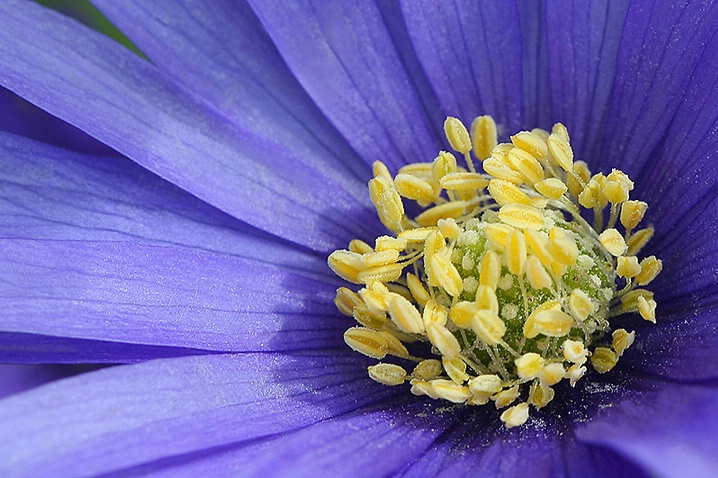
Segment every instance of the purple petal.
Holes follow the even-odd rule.
[[[112,41],[65,18],[28,2],[9,1],[0,3],[0,12],[7,21],[0,33],[0,79],[6,87],[91,134],[150,170],[222,210],[264,230],[317,250],[326,251],[346,243],[360,231],[376,230],[377,222],[363,186],[358,180],[350,192],[342,185],[342,180],[332,171],[313,168],[303,159],[309,152],[300,144],[277,144],[263,127],[253,131],[231,123],[172,83],[152,65]],[[344,217],[353,217],[357,224],[347,227]],[[76,45],[83,45],[82,55],[76,51]]]
[[[47,143],[54,144],[66,148],[87,153],[108,155],[114,153],[111,149],[74,127],[52,116],[46,112],[32,105],[8,90],[0,87],[0,131],[5,131],[31,138]]]
[[[0,319],[0,328],[5,331],[55,336],[224,351],[289,350],[337,346],[350,320],[339,316],[333,303],[335,285],[266,265],[223,254],[172,246],[152,246],[117,242],[2,239],[0,243],[0,278],[4,311]]]
[[[628,10],[620,44],[612,95],[601,143],[595,158],[600,166],[605,169],[618,166],[616,162],[630,174],[639,170],[643,165],[650,164],[655,149],[661,147],[660,143],[668,126],[677,122],[676,114],[690,88],[692,78],[708,65],[703,65],[709,56],[715,57],[715,48],[708,45],[716,31],[715,26],[718,22],[718,6],[708,1],[651,3],[634,2]],[[715,70],[710,68],[704,72],[715,77]]]
[[[650,205],[646,221],[655,225],[656,235],[646,249],[646,254],[655,254],[664,261],[664,271],[650,287],[656,294],[658,327],[639,326],[635,350],[629,350],[626,357],[627,363],[639,370],[681,381],[702,380],[718,377],[718,359],[711,351],[718,343],[718,324],[716,320],[718,244],[715,225],[718,220],[718,188],[715,183],[718,142],[718,92],[715,73],[718,69],[718,55],[713,54],[718,46],[718,35],[706,45],[706,50],[692,76],[686,92],[660,145],[636,179],[638,198],[646,200]]]
[[[670,299],[690,295],[698,299],[706,294],[699,292],[715,285],[718,260],[718,243],[715,224],[718,219],[718,187],[715,182],[718,175],[718,81],[715,76],[718,71],[718,34],[705,47],[705,51],[691,76],[685,93],[661,142],[652,153],[650,158],[636,178],[636,197],[650,203],[645,222],[653,223],[656,229],[655,237],[645,250],[664,259],[664,272],[652,287],[661,298]]]
[[[323,257],[302,250],[255,229],[210,206],[124,158],[110,158],[79,155],[0,132],[0,181],[4,190],[0,202],[0,234],[4,237],[29,239],[114,241],[156,245],[186,246],[190,248],[218,252],[268,263],[282,268],[319,276],[332,277]]]
[[[695,297],[689,296],[673,300],[666,304],[660,303],[657,312],[658,325],[642,324],[636,326],[635,321],[628,325],[629,330],[636,329],[636,342],[625,354],[619,363],[621,367],[682,382],[706,380],[718,378],[718,356],[715,352],[718,348],[718,288],[714,287],[709,290],[704,290]]]
[[[250,1],[254,10],[291,70],[314,101],[362,158],[368,161],[380,159],[394,169],[406,162],[432,159],[440,143],[435,134],[436,126],[429,123],[423,104],[412,84],[411,78],[402,65],[400,54],[392,44],[391,35],[383,21],[380,10],[372,2],[314,2],[308,1],[277,4]]]
[[[19,364],[75,364],[128,363],[159,358],[174,357],[190,355],[207,354],[206,350],[164,346],[141,345],[129,343],[69,338],[60,336],[50,336],[33,333],[22,333],[0,332],[0,362]]]
[[[548,58],[546,35],[547,35],[546,14],[546,9],[543,3],[530,0],[517,0],[521,31],[522,91],[524,103],[523,112],[523,124],[524,128],[545,127],[551,125],[551,97],[549,93]]]
[[[0,402],[0,441],[3,451],[5,473],[10,476],[45,475],[97,475],[162,459],[269,436],[306,426],[356,409],[385,398],[392,390],[371,383],[360,364],[363,360],[348,355],[304,356],[258,355],[222,355],[152,361],[137,365],[115,367],[52,384],[23,395]]]
[[[85,366],[51,365],[0,364],[0,394],[0,399],[5,398],[11,395],[23,392],[47,383],[87,371],[88,367]]]
[[[127,2],[101,1],[95,3],[160,69],[234,123],[245,128],[265,129],[271,132],[271,141],[299,148],[305,162],[318,169],[327,169],[344,180],[343,187],[356,187],[356,178],[366,182],[369,173],[366,167],[308,97],[289,70],[249,6],[241,2],[223,0],[210,2],[180,2],[163,0],[154,2],[132,1]]]
[[[578,158],[585,159],[590,156],[586,153],[593,150],[601,128],[611,118],[606,118],[608,102],[614,77],[619,44],[628,6],[627,0],[604,2],[550,2],[546,4],[546,37],[548,57],[549,96],[552,100],[550,106],[550,123],[540,125],[546,127],[556,122],[563,122],[570,129],[572,146]]]
[[[509,133],[518,129],[522,123],[523,105],[522,90],[516,86],[522,84],[521,34],[519,17],[515,4],[471,1],[417,2],[402,2],[402,9],[410,36],[420,60],[438,98],[443,112],[447,115],[456,116],[469,124],[477,115],[492,114],[502,128],[502,133]]]
[[[439,435],[454,424],[454,417],[438,414],[432,405],[419,401],[404,390],[404,395],[393,402],[384,400],[380,405],[322,422],[284,437],[275,443],[273,448],[255,457],[251,465],[246,468],[247,476],[291,476],[295,477],[340,476],[385,477],[421,456]]]
[[[574,436],[571,420],[566,420],[557,428],[554,422],[561,421],[549,416],[547,421],[542,421],[546,414],[532,411],[533,416],[524,427],[507,430],[498,418],[499,412],[482,409],[463,409],[451,427],[418,460],[409,463],[395,476],[408,477],[416,476],[459,477],[486,476],[511,478],[519,476],[544,477],[602,477],[606,476],[625,477],[642,477],[644,472],[612,451],[580,443]]]
[[[713,477],[718,475],[718,460],[715,453],[715,445],[718,440],[718,389],[714,384],[710,386],[691,386],[676,384],[665,384],[655,392],[642,394],[639,399],[628,399],[609,408],[602,415],[578,430],[578,435],[582,440],[610,448],[643,465],[654,474],[666,477]]]

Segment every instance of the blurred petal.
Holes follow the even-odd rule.
[[[436,126],[430,124],[421,99],[412,85],[410,75],[406,72],[379,10],[372,2],[314,2],[309,0],[290,3],[250,2],[254,10],[291,70],[314,101],[361,157],[367,161],[382,160],[393,170],[407,162],[432,159],[440,142],[435,136]]]
[[[377,223],[367,197],[358,182],[352,192],[338,185],[335,172],[312,168],[292,144],[279,145],[272,141],[266,129],[248,130],[229,122],[172,83],[152,65],[101,35],[81,27],[72,21],[28,2],[7,1],[0,3],[0,12],[7,21],[0,33],[0,81],[7,87],[36,104],[74,124],[171,182],[224,211],[264,230],[320,251],[327,251],[348,242],[357,232],[347,230],[343,218],[348,215],[357,219],[356,229],[375,228]],[[82,55],[75,47],[82,44]]]
[[[282,433],[342,414],[386,398],[392,390],[372,385],[356,357],[344,355],[308,356],[259,355],[225,355],[159,360],[136,365],[115,367],[55,383],[0,402],[0,438],[5,476],[96,475],[161,459]]]
[[[481,2],[456,0],[440,2],[402,2],[402,9],[413,44],[438,98],[443,112],[447,115],[456,116],[468,124],[478,115],[492,114],[505,134],[515,131],[522,126],[523,105],[522,90],[516,86],[522,84],[522,53],[520,20],[515,4],[506,2]]]
[[[339,316],[333,303],[335,285],[228,255],[169,246],[161,247],[117,242],[2,239],[0,243],[0,278],[4,311],[0,319],[0,328],[5,331],[142,344],[224,351],[293,350],[338,345],[350,319]]]
[[[713,477],[718,475],[718,459],[715,453],[715,445],[718,438],[718,389],[714,386],[692,386],[672,384],[664,384],[654,392],[641,394],[639,399],[629,399],[608,409],[600,416],[578,430],[578,436],[585,441],[608,447],[641,464],[657,476],[667,477]]]

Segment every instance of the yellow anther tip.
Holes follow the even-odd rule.
[[[500,417],[501,420],[503,421],[507,428],[511,428],[522,425],[528,420],[529,414],[529,409],[527,403],[521,403],[504,411]]]
[[[454,117],[447,117],[444,123],[444,131],[447,139],[453,149],[463,154],[470,152],[472,148],[472,144],[471,139],[467,130],[463,123],[458,119]]]

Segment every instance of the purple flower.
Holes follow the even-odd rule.
[[[543,5],[539,2],[335,3],[300,4],[216,1],[97,1],[98,6],[149,57],[149,61],[68,19],[23,0],[0,2],[0,84],[117,150],[124,157],[90,156],[0,132],[0,361],[18,363],[94,363],[125,364],[63,380],[0,401],[0,469],[4,476],[186,475],[357,476],[641,476],[714,476],[718,471],[714,450],[718,435],[717,231],[718,69],[718,8],[709,2],[583,2]],[[586,376],[575,389],[557,386],[557,398],[524,426],[506,431],[494,410],[448,405],[412,396],[404,387],[385,388],[366,377],[367,360],[344,347],[341,333],[352,324],[333,307],[334,290],[342,284],[326,266],[326,255],[356,237],[369,240],[383,232],[365,190],[372,161],[381,159],[394,171],[407,162],[428,159],[445,146],[440,125],[449,114],[467,121],[480,114],[492,114],[507,133],[561,121],[570,128],[576,156],[598,171],[619,167],[636,180],[635,196],[650,203],[647,219],[657,231],[646,252],[663,258],[665,269],[652,286],[659,304],[656,327],[629,316],[637,340],[610,374]]]

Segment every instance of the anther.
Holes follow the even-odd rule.
[[[529,352],[514,360],[519,378],[523,380],[530,380],[537,377],[539,373],[545,364],[545,360],[537,353]]]
[[[550,287],[553,282],[550,276],[540,261],[535,255],[532,255],[527,258],[526,265],[526,270],[525,272],[528,280],[531,287],[538,290]]]
[[[456,158],[451,152],[441,151],[437,157],[434,160],[431,168],[433,177],[437,181],[439,181],[446,175],[456,172],[457,168],[457,162]]]
[[[545,157],[548,153],[548,148],[545,140],[535,133],[527,131],[522,131],[510,137],[513,144],[517,147],[529,153],[536,158],[540,158]]]
[[[515,148],[509,151],[507,158],[509,163],[514,170],[522,174],[527,180],[529,184],[533,185],[544,179],[544,171],[540,163],[528,152],[518,148]]]
[[[414,218],[420,226],[435,226],[440,219],[454,218],[455,219],[464,214],[467,204],[463,201],[454,201],[442,204],[429,208]]]
[[[604,248],[614,256],[618,257],[625,253],[627,249],[626,243],[623,237],[617,229],[608,229],[599,234],[599,239]]]
[[[566,142],[570,142],[570,137],[567,129],[566,126],[559,122],[560,123],[555,123],[552,129],[552,133],[559,136],[565,140]]]
[[[453,357],[458,356],[461,352],[461,347],[455,336],[447,329],[445,327],[434,322],[430,322],[427,326],[427,334],[430,341],[440,352],[445,357]]]
[[[470,380],[468,384],[470,391],[474,394],[485,394],[490,395],[501,391],[502,387],[501,379],[497,375],[491,374],[483,374],[485,375],[480,375]]]
[[[377,176],[369,182],[369,191],[371,200],[375,207],[382,222],[387,228],[396,233],[400,231],[404,210],[400,195],[395,189],[393,181],[387,179],[383,176]]]
[[[503,408],[511,404],[517,399],[520,394],[519,385],[514,385],[513,387],[503,390],[497,393],[490,398],[495,401],[495,405],[497,409]]]
[[[458,384],[451,380],[436,379],[429,382],[436,398],[441,398],[449,401],[453,403],[463,403],[471,397],[471,394],[467,387]]]
[[[552,337],[562,337],[568,334],[573,324],[573,318],[560,310],[540,310],[538,309],[531,314],[524,327],[524,336],[528,338],[533,338],[540,334]]]
[[[623,277],[629,279],[634,277],[641,272],[641,267],[636,256],[622,256],[617,258],[617,266],[616,271],[619,277]]]
[[[557,362],[551,362],[553,363],[548,363],[539,371],[538,376],[539,381],[540,380],[541,384],[549,387],[554,385],[561,381],[565,376],[566,371],[564,367],[561,363]]]
[[[506,224],[523,229],[538,229],[544,226],[544,217],[540,210],[533,207],[520,204],[510,204],[501,207],[498,214],[499,219]]]
[[[429,266],[431,271],[435,276],[438,283],[450,296],[455,297],[459,296],[463,289],[463,281],[457,269],[450,261],[447,257],[441,254],[434,254],[430,260]]]
[[[653,236],[654,232],[653,228],[651,227],[637,231],[630,236],[629,237],[626,242],[627,248],[626,254],[631,255],[637,255],[642,249],[650,240]]]
[[[479,285],[488,287],[495,290],[497,286],[501,271],[500,262],[496,253],[492,251],[487,251],[482,260],[480,268],[480,272]]]
[[[511,428],[522,425],[527,421],[529,416],[529,412],[528,403],[521,403],[504,411],[500,417],[500,418],[505,424],[507,428]]]
[[[424,331],[424,323],[421,315],[417,309],[407,300],[403,297],[397,295],[389,303],[388,311],[392,320],[401,331],[409,333],[420,333]]]
[[[520,173],[514,170],[506,163],[494,155],[483,161],[484,171],[495,178],[512,182],[516,184],[520,184],[524,182],[524,176]]]
[[[655,323],[656,321],[655,316],[656,302],[652,299],[648,299],[643,296],[639,296],[637,299],[638,310],[642,318],[647,321]]]
[[[519,230],[514,230],[508,235],[505,251],[505,255],[509,271],[513,274],[518,276],[524,273],[527,257],[527,252],[525,239],[523,233]]]
[[[412,372],[413,377],[419,380],[424,380],[428,381],[439,376],[443,373],[443,366],[441,361],[434,359],[426,359],[428,360],[423,360],[419,363],[416,366]]]
[[[588,352],[585,348],[582,342],[566,339],[563,344],[563,355],[566,360],[575,364],[581,365],[587,360]]]
[[[398,174],[394,179],[394,183],[397,190],[400,195],[406,198],[416,200],[430,202],[436,197],[433,187],[428,181],[409,174]]]
[[[407,373],[402,367],[394,364],[384,363],[379,363],[379,364],[368,367],[369,376],[374,380],[382,384],[390,386],[395,386],[403,384],[406,379]]]
[[[501,340],[506,332],[506,324],[500,319],[496,313],[488,310],[480,309],[473,316],[471,324],[471,328],[476,334],[480,340],[489,345],[497,345]]]
[[[629,200],[623,203],[621,207],[620,220],[627,231],[633,230],[640,222],[643,218],[648,207],[647,203],[641,201]]]
[[[497,296],[495,290],[487,286],[479,285],[476,292],[475,302],[479,309],[483,309],[488,310],[495,314],[499,314],[499,305]]]
[[[548,150],[559,166],[566,171],[572,171],[573,167],[573,157],[574,159],[573,151],[567,139],[559,134],[551,134],[549,137],[547,142]]]
[[[569,307],[573,316],[579,321],[583,321],[587,319],[589,315],[595,312],[596,306],[589,296],[582,289],[573,289],[569,298]]]
[[[461,121],[454,117],[448,117],[444,123],[444,131],[447,139],[454,150],[464,154],[470,152],[472,148],[472,143],[468,131]]]
[[[345,287],[341,287],[337,290],[334,302],[338,309],[344,314],[351,317],[353,314],[353,309],[363,302],[360,296],[353,291]]]
[[[512,182],[499,179],[492,179],[489,184],[488,187],[489,192],[494,200],[501,206],[512,204],[521,204],[531,206],[531,201],[527,195],[517,186]]]
[[[566,192],[568,188],[564,182],[557,178],[548,178],[538,182],[534,185],[537,191],[543,195],[547,198],[556,200],[563,196]]]
[[[642,286],[649,284],[655,279],[662,270],[662,261],[654,256],[649,256],[640,262],[640,272],[636,276],[636,280],[639,285]]]
[[[336,250],[328,258],[328,264],[332,271],[347,281],[357,284],[362,283],[358,277],[361,272],[367,268],[366,264],[361,260],[362,256],[355,252],[344,250]]]
[[[415,275],[411,273],[407,273],[407,285],[415,301],[421,306],[425,306],[427,302],[430,298],[430,294],[428,292],[424,287],[420,279]]]
[[[355,239],[349,242],[349,250],[356,253],[361,254],[369,253],[375,251],[370,245],[365,242],[358,239]]]
[[[528,403],[538,409],[545,407],[549,402],[553,400],[555,393],[552,388],[541,381],[534,381],[530,387]]]
[[[612,346],[618,357],[622,356],[623,352],[627,349],[634,343],[635,337],[635,332],[628,332],[624,329],[616,329],[612,334]]]
[[[466,363],[459,357],[455,355],[451,356],[444,355],[442,359],[442,364],[445,372],[455,383],[463,385],[469,378],[469,376],[466,372]]]
[[[614,368],[618,361],[618,357],[616,353],[610,349],[605,347],[597,347],[594,351],[591,357],[591,363],[596,371],[602,374],[607,372]]]
[[[491,152],[497,144],[497,128],[493,118],[487,115],[477,117],[472,123],[471,128],[471,137],[473,146],[474,154],[482,161],[486,159],[490,156]]]
[[[348,346],[355,351],[372,358],[378,359],[382,359],[386,356],[388,349],[388,344],[386,336],[377,331],[361,327],[354,327],[347,330],[344,334],[344,339]]]
[[[488,240],[497,248],[501,250],[505,249],[506,245],[509,235],[514,229],[513,227],[507,225],[501,224],[489,224],[486,228],[485,232]]]
[[[446,308],[433,299],[429,299],[424,308],[424,309],[422,318],[426,328],[431,323],[435,323],[442,326],[446,324],[448,316],[448,312]]]

